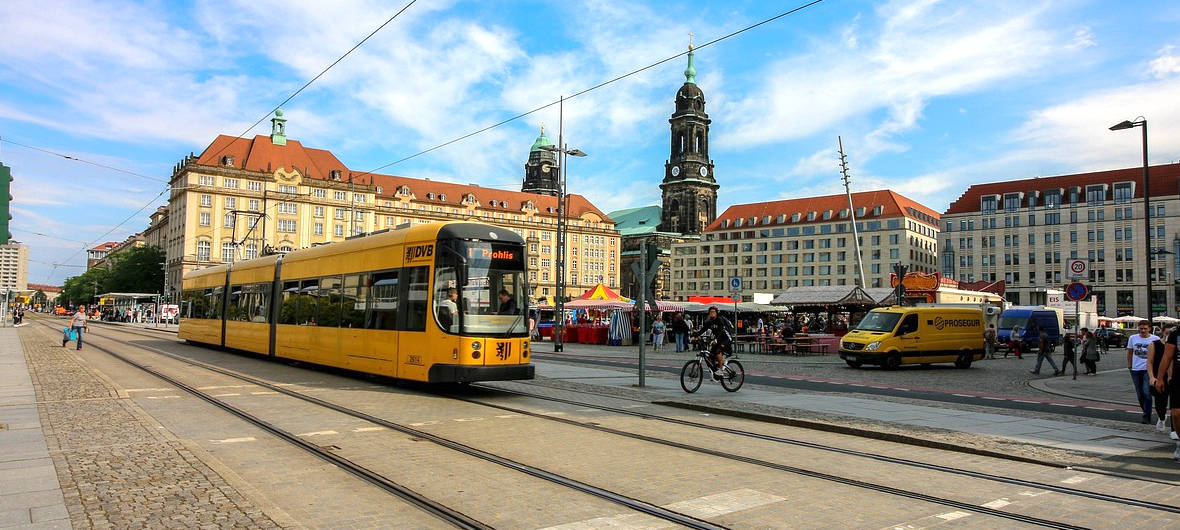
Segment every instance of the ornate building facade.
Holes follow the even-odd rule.
[[[529,278],[533,300],[551,300],[557,295],[555,274],[557,198],[547,194],[529,193],[380,174],[352,172],[330,151],[306,147],[285,135],[285,120],[276,112],[270,137],[261,135],[249,139],[220,135],[199,155],[190,155],[175,166],[171,179],[172,192],[166,212],[152,218],[154,230],[162,231],[166,256],[166,282],[169,294],[179,291],[183,274],[194,269],[343,240],[351,236],[418,223],[462,220],[481,221],[512,229],[527,240]],[[600,282],[617,289],[620,238],[613,221],[581,195],[571,194],[568,199],[567,281],[564,296],[575,297]],[[542,133],[529,156],[548,142]],[[556,174],[556,164],[550,160],[552,174]]]
[[[717,191],[719,187],[715,179],[713,162],[709,157],[709,126],[711,121],[705,111],[705,97],[695,78],[694,55],[690,44],[688,56],[688,65],[684,73],[686,80],[677,92],[675,100],[675,111],[669,120],[671,132],[670,155],[665,164],[665,175],[660,186],[662,193],[662,209],[660,231],[688,235],[699,235],[716,217]]]

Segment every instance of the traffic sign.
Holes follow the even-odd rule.
[[[742,279],[739,277],[732,277],[729,281],[730,288],[734,292],[740,292],[742,289]]]
[[[1065,294],[1066,298],[1071,301],[1081,301],[1088,297],[1090,290],[1088,286],[1080,282],[1072,282],[1065,287]]]
[[[1087,276],[1089,264],[1087,260],[1081,259],[1072,259],[1068,261],[1067,272],[1067,276],[1074,278],[1082,278]]]

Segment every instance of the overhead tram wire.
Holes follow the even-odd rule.
[[[409,2],[346,52],[326,67],[297,90],[260,118],[240,134],[235,137],[237,139],[242,139],[251,131],[284,105],[293,99],[330,70],[394,20],[414,4],[418,0],[410,0]],[[234,142],[228,142],[211,157],[215,159],[222,152]]]
[[[49,150],[44,148],[28,145],[8,139],[0,136],[0,142],[8,143],[13,145],[59,157],[68,160],[83,163],[110,170],[158,182],[168,183],[168,180],[108,165]]]
[[[355,176],[362,176],[376,172],[451,145],[487,131],[494,129],[559,104],[561,100],[557,100],[516,115],[445,142],[362,173]],[[808,8],[820,3],[825,0],[813,0],[806,3],[704,43],[692,49],[697,50],[707,47]],[[623,74],[580,91],[564,98],[569,100],[638,74],[655,67],[687,55],[690,51],[685,51]]]

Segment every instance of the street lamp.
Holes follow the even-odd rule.
[[[1147,313],[1146,317],[1149,325],[1153,325],[1153,310],[1152,306],[1153,290],[1152,280],[1153,264],[1153,248],[1151,242],[1152,236],[1149,179],[1147,128],[1147,120],[1141,116],[1133,120],[1126,120],[1110,127],[1109,130],[1114,131],[1129,129],[1136,127],[1142,127],[1143,188],[1145,237],[1146,261]]]
[[[567,231],[566,225],[567,209],[566,177],[567,173],[566,164],[568,156],[583,157],[588,155],[577,148],[571,149],[563,142],[563,132],[562,121],[559,117],[559,146],[555,145],[540,146],[542,149],[560,154],[559,166],[561,182],[559,184],[558,197],[557,249],[556,266],[557,270],[556,289],[554,345],[554,352],[563,352],[564,317],[564,296],[566,284],[565,273],[565,262]]]

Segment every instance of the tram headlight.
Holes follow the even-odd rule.
[[[880,347],[881,343],[880,341],[876,341],[869,343],[865,348],[865,350],[870,351],[874,351],[878,349]]]

